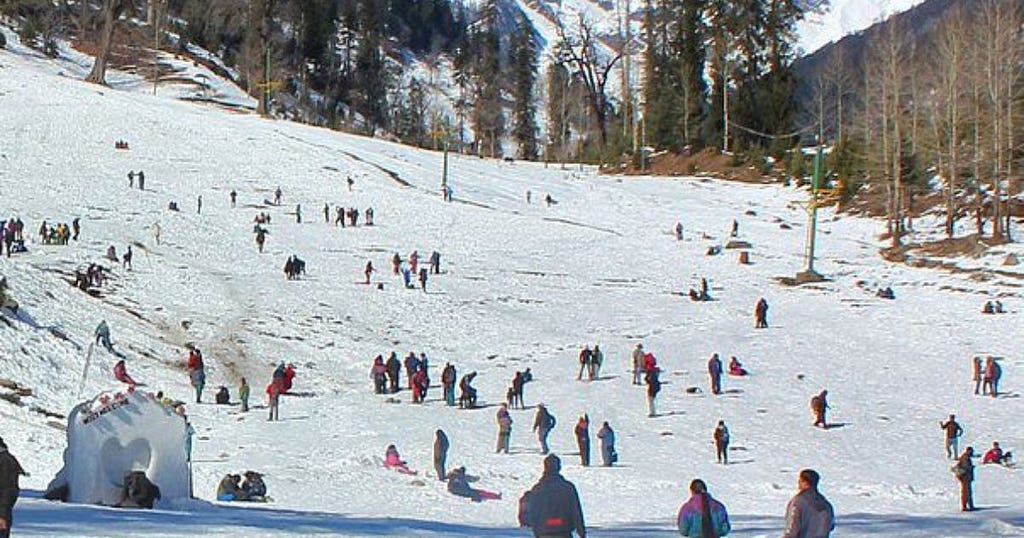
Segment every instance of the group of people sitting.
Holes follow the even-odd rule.
[[[1004,452],[1001,448],[998,442],[993,442],[992,446],[985,454],[983,458],[983,464],[989,464],[1012,465],[1012,452]]]
[[[884,287],[886,288],[881,288],[877,291],[876,296],[881,299],[894,300],[895,298],[895,293],[891,287]]]
[[[984,306],[982,310],[982,314],[1001,314],[1005,313],[1005,311],[1002,302],[997,300],[995,301],[987,301]]]
[[[267,499],[267,488],[262,474],[254,471],[246,471],[244,474],[245,481],[242,481],[242,476],[235,474],[228,474],[223,478],[218,486],[216,497],[218,501],[226,502],[237,501],[248,501],[265,502]]]
[[[130,149],[129,147],[129,143],[126,141],[122,140],[119,140],[115,141],[115,149],[120,150],[126,150]]]
[[[83,291],[87,291],[91,287],[97,287],[102,286],[105,280],[104,271],[103,267],[95,263],[91,263],[83,274],[81,270],[75,270],[75,280],[73,284],[75,287]]]

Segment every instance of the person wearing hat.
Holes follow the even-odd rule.
[[[28,476],[18,461],[9,451],[4,441],[0,437],[0,538],[9,538],[13,520],[13,509],[20,492],[19,479],[21,475]]]
[[[691,482],[689,487],[691,495],[688,501],[681,506],[677,518],[677,527],[681,536],[692,538],[721,537],[728,535],[731,529],[727,512],[723,504],[711,497],[703,480],[697,478]]]
[[[519,503],[519,525],[531,528],[535,538],[572,538],[574,531],[576,537],[586,538],[586,528],[577,488],[560,474],[561,466],[560,459],[553,453],[545,457],[543,475],[534,487],[524,494]]]

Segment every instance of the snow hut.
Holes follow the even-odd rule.
[[[73,408],[68,420],[67,437],[68,443],[64,455],[64,465],[48,488],[48,493],[67,488],[60,496],[69,502],[106,505],[116,505],[121,501],[125,475],[133,471],[142,471],[161,491],[161,503],[189,497],[188,438],[186,417],[158,400],[154,395],[136,391],[111,395],[106,393]]]

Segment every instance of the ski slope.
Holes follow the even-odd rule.
[[[833,280],[793,290],[775,281],[802,268],[805,192],[777,185],[744,185],[694,178],[621,178],[578,169],[452,156],[453,204],[439,198],[441,154],[149,95],[85,84],[56,65],[17,50],[0,53],[0,211],[25,220],[30,252],[0,262],[22,311],[0,323],[1,375],[33,390],[20,407],[0,399],[0,433],[30,474],[15,514],[17,536],[526,536],[515,524],[517,500],[542,471],[530,410],[513,412],[512,455],[494,455],[496,407],[516,370],[531,367],[537,379],[526,386],[526,404],[546,403],[559,422],[550,440],[568,478],[577,484],[594,537],[673,536],[675,515],[691,479],[701,477],[732,514],[735,537],[778,536],[799,469],[812,466],[823,474],[822,490],[835,505],[841,537],[1023,536],[1024,514],[1019,470],[979,467],[975,514],[961,515],[938,422],[955,412],[967,431],[962,446],[987,447],[994,439],[1016,453],[1024,444],[1020,382],[1019,269],[991,270],[1015,245],[963,262],[965,272],[913,269],[879,258],[881,222],[822,212],[818,268]],[[249,378],[257,404],[278,360],[297,365],[296,395],[283,398],[280,422],[267,423],[262,407],[242,415],[235,406],[188,405],[195,436],[195,501],[143,512],[47,503],[36,498],[61,465],[65,434],[32,407],[66,414],[75,402],[94,327],[105,318],[134,378],[187,402],[191,391],[183,368],[186,343],[195,343],[207,356],[207,403],[218,385]],[[446,360],[464,373],[475,369],[483,410],[463,411],[445,408],[435,387],[424,405],[411,404],[408,390],[390,400],[373,394],[368,372],[373,356],[426,352],[435,384]],[[452,440],[449,465],[465,465],[482,488],[503,492],[503,500],[476,504],[450,495],[428,475],[433,433],[441,427]],[[571,427],[584,411],[591,417],[593,436],[604,420],[616,430],[621,466],[580,468]],[[112,266],[113,277],[98,299],[78,291],[66,281],[111,246],[135,245],[134,271]],[[641,340],[666,370],[657,418],[647,418],[644,389],[630,385],[628,353]],[[255,507],[212,502],[217,483],[225,473],[264,472],[274,503]],[[444,274],[430,278],[428,292],[402,289],[388,262],[394,251],[404,256],[440,251]],[[1002,356],[1004,397],[993,399],[971,394],[970,357],[977,352]],[[706,361],[712,352],[738,356],[753,375],[724,380],[724,396],[707,395]],[[82,239],[65,247],[41,245],[34,237],[41,221],[67,221],[81,217]],[[322,204],[375,209],[376,226],[340,229],[323,222]],[[602,380],[575,382],[577,350],[597,343],[607,357]],[[116,357],[96,350],[83,393],[119,389],[110,372]],[[751,248],[752,266],[738,265],[736,250],[706,257],[708,246],[725,243],[734,217]],[[732,465],[715,465],[711,432],[720,418],[732,429]],[[827,387],[835,429],[812,429],[809,397]],[[381,467],[385,447],[393,442],[421,477],[400,476]],[[257,253],[251,219],[263,210],[273,215],[265,253]],[[715,302],[694,304],[679,294],[708,277]],[[307,278],[287,282],[281,268],[292,253],[307,261]],[[753,304],[763,295],[771,305],[769,330],[753,330]],[[998,296],[1012,313],[1002,316],[979,315],[983,301]],[[361,284],[365,262],[372,261],[383,290]],[[128,189],[127,172],[143,169],[147,190]],[[875,299],[875,288],[892,285],[897,301]],[[263,207],[278,185],[283,191],[283,207]],[[686,229],[681,243],[668,232],[679,220]],[[559,203],[549,209],[538,203],[548,192]],[[130,142],[130,152],[112,149],[118,138]],[[227,202],[231,189],[240,195],[237,209]],[[933,225],[925,219],[914,223],[923,234]],[[302,224],[290,213],[301,203]]]

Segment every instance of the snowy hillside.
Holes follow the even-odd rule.
[[[283,398],[280,422],[268,423],[262,406],[244,415],[235,407],[188,405],[195,436],[195,501],[138,513],[23,499],[15,509],[16,536],[526,536],[516,525],[517,500],[542,471],[530,409],[513,412],[512,454],[494,454],[496,407],[515,371],[531,367],[537,379],[526,387],[526,405],[545,402],[559,421],[550,443],[580,492],[594,537],[675,536],[674,517],[690,479],[701,476],[732,514],[735,537],[778,536],[799,468],[816,467],[823,475],[822,490],[836,506],[841,537],[1023,536],[1024,516],[1020,470],[979,467],[975,502],[985,510],[962,516],[938,423],[955,412],[966,429],[965,444],[984,449],[995,439],[1017,453],[1024,445],[1020,372],[1020,281],[1024,269],[996,266],[1017,244],[960,263],[960,271],[912,269],[878,257],[880,222],[823,213],[819,269],[833,279],[816,287],[784,288],[775,280],[802,267],[805,192],[779,186],[733,184],[695,178],[623,178],[535,164],[452,157],[453,204],[439,197],[441,154],[139,93],[84,84],[47,60],[0,50],[0,186],[0,216],[24,219],[29,252],[0,259],[0,268],[22,310],[0,314],[1,377],[33,390],[17,404],[0,399],[0,434],[32,475],[21,484],[35,498],[61,466],[65,436],[42,411],[66,414],[75,402],[94,327],[105,318],[134,378],[187,402],[191,392],[183,367],[188,342],[203,349],[209,370],[205,402],[220,383],[232,387],[245,375],[260,406],[274,363],[291,360],[298,368],[294,395]],[[427,353],[435,386],[447,360],[463,374],[476,369],[483,409],[467,411],[445,408],[435,387],[424,405],[411,404],[409,390],[390,398],[374,395],[368,373],[374,355]],[[452,438],[450,466],[465,465],[481,488],[501,491],[504,499],[477,504],[451,495],[429,475],[431,442],[438,427]],[[604,420],[617,431],[621,466],[581,468],[571,427],[584,411],[592,418],[592,436]],[[249,469],[264,472],[274,502],[254,508],[211,501],[220,477]],[[644,390],[630,384],[627,354],[641,341],[666,370],[657,418],[648,418]],[[403,289],[388,262],[394,251],[404,256],[440,251],[443,273],[430,278],[428,292]],[[1002,356],[1004,397],[973,396],[969,358],[978,353]],[[712,352],[738,356],[752,375],[725,379],[725,395],[709,396],[705,362]],[[322,205],[374,208],[376,225],[342,229],[324,222]],[[81,218],[82,237],[66,246],[41,245],[35,233],[42,221],[67,222]],[[75,271],[95,261],[109,266],[113,276],[95,298],[69,285]],[[599,381],[575,382],[578,348],[600,343],[608,362]],[[96,350],[83,394],[122,389],[110,373],[116,357]],[[707,257],[708,246],[725,244],[732,219],[739,221],[740,238],[751,242],[752,265],[738,265],[736,250]],[[813,429],[807,400],[825,387],[829,390],[834,429]],[[715,465],[710,433],[719,419],[732,429],[731,465]],[[421,477],[408,477],[381,468],[387,444],[394,443]],[[252,233],[255,214],[271,213],[266,252],[258,254]],[[102,260],[109,244],[121,252],[131,243],[135,252],[133,271]],[[769,330],[754,330],[751,309],[762,295],[771,303]],[[306,260],[308,276],[288,282],[281,269],[293,253]],[[705,276],[714,301],[696,304],[681,296]],[[1012,313],[983,317],[981,303],[998,296]],[[129,189],[127,172],[145,170],[146,190]],[[369,260],[383,289],[361,284]],[[878,286],[893,286],[897,301],[876,299]],[[681,219],[687,240],[677,241],[668,231]],[[280,185],[283,206],[265,205]],[[547,193],[559,202],[550,208],[538,203]],[[128,140],[131,150],[114,150],[116,140]]]
[[[911,9],[925,0],[831,0],[830,6],[826,13],[819,15],[812,15],[800,24],[797,31],[800,49],[807,55],[832,42],[837,41],[847,35],[859,32],[890,16]]]

